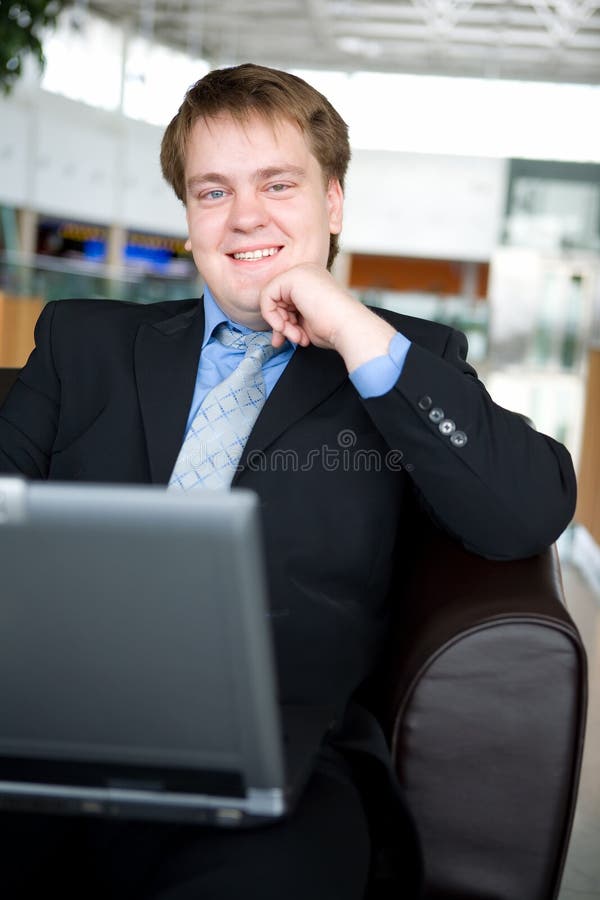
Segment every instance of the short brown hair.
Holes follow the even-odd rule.
[[[237,122],[244,123],[253,115],[257,115],[272,123],[282,120],[294,121],[306,136],[312,151],[321,167],[327,185],[332,178],[337,178],[343,188],[350,157],[350,150],[347,125],[328,100],[320,93],[301,78],[286,72],[250,63],[239,66],[213,70],[189,88],[177,113],[168,126],[162,139],[160,159],[163,176],[184,204],[186,199],[184,168],[188,138],[197,119],[210,119],[226,112]],[[330,267],[338,251],[338,235],[331,234],[328,267]]]

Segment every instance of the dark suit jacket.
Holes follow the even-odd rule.
[[[384,312],[380,313],[414,342],[395,388],[380,398],[362,400],[349,380],[342,359],[334,352],[310,347],[297,350],[261,412],[244,451],[233,485],[255,490],[261,498],[274,632],[282,698],[288,702],[329,702],[340,712],[351,693],[373,667],[385,626],[388,591],[394,562],[400,560],[403,547],[398,545],[409,496],[415,493],[437,522],[475,552],[498,559],[533,555],[552,542],[570,521],[575,501],[575,481],[570,458],[563,446],[530,428],[520,417],[494,405],[467,361],[465,337],[445,326]],[[193,392],[204,323],[203,304],[193,300],[145,306],[107,301],[69,301],[48,304],[38,322],[35,350],[0,412],[0,471],[25,473],[28,477],[99,482],[167,482],[181,444]],[[452,425],[466,436],[466,442],[451,443]],[[442,410],[446,434],[432,409]]]

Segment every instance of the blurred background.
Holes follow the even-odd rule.
[[[345,224],[335,276],[365,302],[455,325],[468,335],[471,359],[498,403],[528,415],[541,430],[568,444],[578,470],[580,493],[576,523],[561,544],[562,559],[578,566],[567,587],[574,597],[585,583],[590,592],[580,620],[600,682],[600,227],[600,4],[581,0],[506,2],[455,0],[131,0],[0,2],[0,367],[22,366],[32,348],[34,323],[44,301],[64,297],[106,297],[143,303],[199,295],[203,285],[183,245],[186,237],[184,210],[161,179],[158,158],[161,136],[188,86],[214,67],[251,61],[295,71],[327,95],[349,124],[353,155],[347,184]],[[570,869],[562,896],[600,897],[600,874],[596,858],[600,833],[597,812],[589,816],[578,840],[590,843],[588,864]],[[590,804],[600,809],[600,730],[595,716],[597,748],[585,790]]]
[[[161,135],[188,86],[213,67],[250,60],[294,70],[326,94],[349,123],[353,151],[338,277],[368,303],[450,323],[468,333],[471,356],[499,403],[529,415],[540,429],[566,442],[580,466],[590,348],[600,334],[600,4],[575,0],[495,3],[460,0],[257,0],[92,0],[0,3],[4,76],[0,114],[0,365],[22,365],[31,347],[31,328],[42,302],[63,296],[108,297],[145,303],[196,295],[202,287],[185,247],[184,210],[161,179],[157,156]],[[40,41],[46,66],[39,66],[34,47],[14,44],[14,33]]]

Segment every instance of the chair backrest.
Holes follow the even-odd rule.
[[[20,370],[17,368],[0,368],[0,405],[1,405],[13,384],[18,376]]]

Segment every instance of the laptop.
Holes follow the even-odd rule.
[[[235,827],[271,822],[291,811],[309,775],[319,745],[333,718],[327,709],[279,708],[262,548],[258,497],[247,490],[174,494],[159,486],[120,486],[26,481],[17,477],[0,477],[0,809],[173,821]]]

